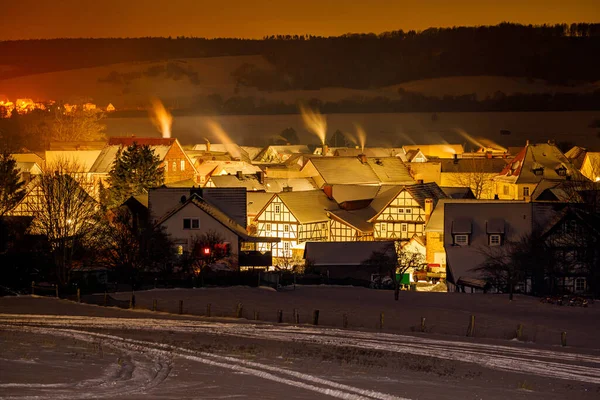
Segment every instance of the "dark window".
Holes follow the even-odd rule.
[[[187,218],[185,219],[183,219],[183,229],[191,229],[191,219]]]

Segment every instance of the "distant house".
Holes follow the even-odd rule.
[[[116,109],[112,103],[109,103],[106,108],[106,112],[112,112],[116,111]]]
[[[461,158],[457,157],[452,159],[440,161],[441,167],[441,182],[440,186],[449,187],[470,187],[476,197],[482,199],[493,199],[495,192],[494,178],[506,167],[508,160],[501,158],[488,158],[484,157],[472,158]]]
[[[280,237],[281,241],[274,250],[274,257],[292,257],[292,250],[305,241],[329,241],[329,219],[327,212],[338,208],[337,204],[331,200],[320,190],[314,191],[284,192],[273,195],[271,199],[256,216],[254,220],[256,227],[256,235],[262,237]]]
[[[590,180],[594,182],[600,182],[600,152],[587,152],[581,165],[580,172],[586,177]]]
[[[102,150],[49,150],[45,152],[45,163],[50,167],[62,164],[71,165],[80,171],[85,172],[89,172]]]
[[[412,149],[407,151],[405,156],[407,162],[416,163],[423,163],[428,161],[428,159],[427,158],[419,148],[415,149]]]
[[[362,265],[363,261],[367,260],[375,252],[390,252],[390,256],[396,256],[396,248],[393,241],[380,241],[376,242],[310,242],[306,243],[303,258],[315,269],[322,275],[324,275],[333,280],[361,281],[367,284],[371,281],[372,275],[388,275],[390,271],[381,271],[379,267],[375,266]]]
[[[234,143],[227,143],[223,144],[215,143],[210,143],[208,142],[204,144],[196,144],[192,146],[192,151],[197,152],[208,155],[215,153],[216,154],[224,154],[228,156],[230,160],[245,161],[243,162],[251,163],[252,160],[246,150],[240,146]]]
[[[304,145],[272,145],[266,147],[258,154],[256,156],[252,161],[259,163],[280,163],[284,162],[294,154],[312,154],[308,146]]]
[[[403,161],[407,161],[403,150],[395,148],[371,147],[366,147],[363,149],[357,148],[337,148],[333,151],[333,155],[337,157],[357,157],[364,154],[368,157],[376,158],[397,157]]]
[[[125,137],[114,137],[109,139],[108,143],[101,151],[89,171],[99,179],[106,179],[120,151],[136,143],[141,146],[148,145],[158,157],[165,172],[165,183],[181,181],[190,179],[196,181],[196,170],[190,159],[183,150],[177,139],[173,138],[147,138]]]
[[[460,155],[464,153],[464,147],[459,144],[435,144],[431,145],[421,144],[417,144],[413,145],[405,145],[401,147],[406,155],[407,154],[412,151],[416,151],[417,150],[427,158],[429,159],[433,158],[450,159],[456,155]]]
[[[538,144],[527,144],[520,153],[516,155],[494,179],[495,195],[500,199],[515,200],[528,199],[542,180],[559,181],[578,181],[587,180],[570,162],[553,142]]]
[[[569,150],[564,154],[567,159],[572,163],[574,167],[581,170],[585,157],[588,151],[587,149],[579,146],[575,146]]]

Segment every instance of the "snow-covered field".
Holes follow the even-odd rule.
[[[551,346],[513,341],[420,333],[330,328],[305,324],[278,324],[214,317],[181,316],[140,310],[131,311],[79,304],[60,300],[24,296],[0,299],[0,398],[129,398],[159,399],[176,398],[252,398],[435,399],[578,398],[596,399],[600,394],[600,352],[595,345],[584,348]],[[246,296],[282,296],[273,306],[284,308],[291,304],[283,296],[292,294],[249,288],[190,290],[187,296],[215,296],[224,303]],[[385,294],[385,300],[408,313],[419,302],[422,311],[437,302],[428,297],[436,294],[402,293],[400,303],[393,302],[391,292],[369,291]],[[297,288],[296,293],[312,294],[315,302],[330,296],[346,301],[357,288],[305,288]],[[176,298],[189,291],[175,290],[155,290],[136,294],[142,303],[147,296],[165,300],[170,293]],[[448,295],[437,312],[444,313],[461,302]],[[494,301],[471,296],[462,296],[482,308],[493,306]],[[377,298],[363,293],[362,302],[371,301],[378,307]],[[508,307],[521,303],[526,308],[528,298],[519,298]],[[500,300],[490,312],[502,313],[501,298]],[[358,320],[364,306],[348,319]],[[199,297],[198,306],[205,307],[206,297]],[[544,314],[538,309],[531,318],[541,318]],[[562,319],[561,312],[551,311]]]

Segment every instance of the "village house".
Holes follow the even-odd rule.
[[[260,163],[282,163],[289,159],[293,154],[312,154],[308,146],[304,145],[271,145],[267,146],[260,151],[253,160],[253,162]]]
[[[581,166],[580,171],[585,177],[594,182],[600,182],[600,152],[587,152],[585,156]]]
[[[258,244],[268,248],[273,243],[279,242],[279,238],[254,237],[249,235],[244,227],[216,206],[206,201],[197,192],[192,195],[157,221],[157,225],[162,226],[173,242],[176,248],[176,253],[181,255],[193,251],[194,242],[199,235],[209,232],[216,234],[224,240],[219,246],[224,246],[230,251],[229,267],[233,268],[252,267],[256,266],[265,267],[272,265],[271,253],[269,248],[262,254],[252,248]],[[244,210],[247,203],[244,197]]]
[[[190,180],[196,181],[196,171],[194,166],[189,158],[183,150],[177,139],[173,138],[147,138],[125,137],[114,137],[109,139],[107,145],[103,148],[89,171],[94,177],[96,181],[105,181],[120,151],[122,151],[135,143],[141,146],[146,145],[150,147],[161,162],[161,165],[164,169],[165,183],[170,183],[179,181]]]
[[[327,212],[338,209],[337,204],[331,200],[320,190],[312,191],[284,192],[273,195],[271,199],[256,216],[253,223],[256,227],[256,235],[262,237],[281,237],[281,243],[277,244],[274,250],[274,257],[283,258],[292,257],[292,251],[305,241],[329,241],[329,220]]]
[[[476,198],[483,199],[493,199],[495,192],[494,178],[504,169],[509,161],[503,158],[474,157],[466,158],[457,156],[451,159],[440,160],[441,169],[440,180],[440,186],[449,187],[470,187]]]
[[[587,180],[569,161],[553,142],[537,144],[527,144],[520,153],[516,155],[494,179],[494,193],[499,199],[514,200],[530,199],[538,184],[543,180],[558,181],[580,181]]]
[[[464,149],[463,145],[459,144],[416,144],[412,145],[405,145],[401,147],[404,152],[404,154],[408,154],[409,152],[416,151],[420,152],[426,159],[430,161],[435,158],[442,159],[452,159],[456,155],[461,155],[464,153]]]

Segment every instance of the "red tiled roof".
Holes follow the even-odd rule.
[[[148,138],[126,137],[110,137],[108,144],[111,145],[131,146],[134,142],[139,145],[158,146],[171,146],[175,142],[175,138]]]

